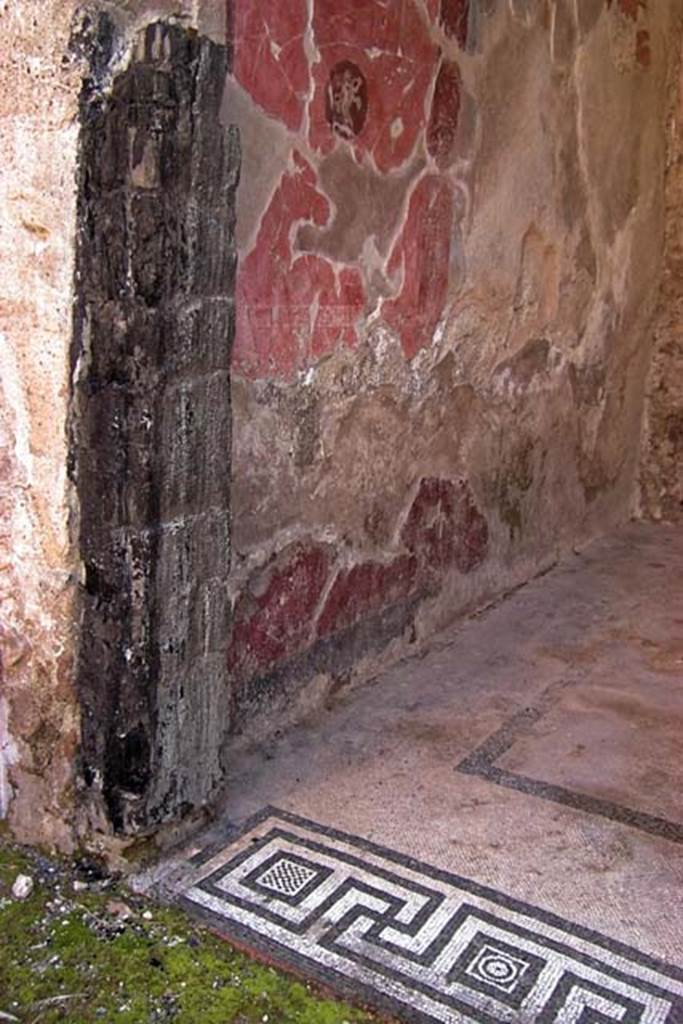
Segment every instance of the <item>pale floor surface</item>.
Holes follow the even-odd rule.
[[[682,529],[634,523],[587,548],[485,612],[440,636],[425,656],[404,662],[311,721],[244,757],[232,780],[232,795],[216,828],[198,844],[210,841],[269,805],[484,885],[674,964],[683,960],[683,533]]]

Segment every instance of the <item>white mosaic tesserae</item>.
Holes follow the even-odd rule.
[[[493,1024],[679,1024],[683,1001],[683,973],[634,949],[480,885],[361,840],[270,808],[251,821],[238,839],[195,858],[194,870],[177,885],[176,899],[207,918],[226,935],[311,978],[326,981],[348,997],[363,1000],[406,1021]]]

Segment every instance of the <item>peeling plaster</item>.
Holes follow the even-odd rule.
[[[222,125],[241,124],[245,159],[237,220],[242,295],[251,288],[268,323],[259,357],[238,337],[232,385],[235,423],[233,508],[234,566],[225,584],[233,611],[270,589],[275,566],[287,566],[286,551],[330,549],[328,571],[303,629],[285,640],[285,655],[230,683],[236,721],[241,698],[256,705],[279,684],[289,700],[300,679],[369,674],[386,658],[423,642],[439,625],[528,578],[563,552],[620,522],[633,506],[646,372],[654,335],[658,291],[664,219],[661,185],[665,163],[664,101],[677,31],[675,0],[635,5],[629,0],[456,0],[453,11],[467,8],[466,23],[445,20],[440,0],[365,5],[363,17],[344,20],[348,0],[307,0],[291,7],[270,1],[253,10],[266,18],[266,59],[282,70],[290,95],[251,91],[245,76],[227,79]],[[7,463],[2,463],[14,538],[2,541],[9,637],[21,656],[6,665],[0,722],[0,806],[19,836],[69,846],[77,709],[72,691],[73,598],[79,567],[69,540],[68,512],[79,518],[65,479],[66,441],[54,424],[66,422],[66,354],[69,347],[78,58],[63,65],[75,3],[17,0],[17,15],[2,5],[17,40],[1,81],[6,98],[0,137],[10,174],[10,263],[17,271],[1,282],[11,301],[0,313]],[[91,2],[91,10],[107,9],[119,28],[112,70],[127,66],[133,33],[161,16],[225,42],[225,5],[197,0]],[[346,141],[330,130],[324,110],[330,70],[345,59],[360,67],[368,82],[368,114],[357,135]],[[435,551],[457,551],[469,519],[480,553],[426,573],[411,561],[404,528],[421,493],[426,507],[423,533]],[[63,730],[51,769],[40,774],[41,752],[31,737],[36,723]],[[429,191],[444,200],[431,221],[410,211]],[[440,61],[451,62],[461,90],[437,88]],[[291,44],[268,20],[300,17]],[[447,512],[457,494],[466,494],[463,518]],[[328,603],[329,632],[320,638],[315,627]],[[151,181],[145,161],[135,168],[140,187]],[[276,235],[282,246],[271,263],[268,248]],[[235,664],[251,665],[251,654],[237,651]],[[279,209],[285,183],[294,198]],[[264,231],[281,214],[281,233]],[[171,773],[173,753],[166,750],[163,770]],[[170,712],[188,725],[183,705]],[[31,699],[40,678],[41,707]]]
[[[464,34],[457,1],[446,21],[436,0],[403,4],[417,18],[414,44],[428,66],[425,91],[416,105],[406,107],[417,59],[403,39],[396,49],[389,18],[370,40],[365,21],[375,15],[372,2],[351,31],[344,1],[308,0],[310,68],[317,92],[308,96],[305,130],[277,135],[277,117],[268,119],[268,133],[291,155],[267,161],[273,173],[258,219],[249,208],[248,253],[262,245],[254,232],[278,202],[275,169],[295,171],[295,151],[310,169],[311,207],[290,213],[289,248],[284,259],[289,301],[295,301],[297,253],[309,255],[321,276],[330,268],[337,283],[344,268],[362,274],[364,307],[353,311],[355,338],[315,345],[323,291],[313,287],[295,361],[277,354],[283,332],[272,332],[271,361],[249,362],[250,342],[237,340],[233,393],[236,425],[234,515],[237,558],[230,585],[236,601],[256,566],[261,570],[290,543],[332,543],[347,576],[361,588],[379,586],[376,566],[391,566],[401,550],[397,527],[421,478],[468,481],[488,524],[490,542],[485,562],[468,580],[449,573],[415,618],[423,634],[487,594],[525,578],[566,549],[622,520],[633,492],[649,322],[658,272],[654,246],[661,223],[662,124],[656,118],[667,67],[666,34],[671,4],[630,17],[606,0],[557,0],[544,6],[527,0],[471,0]],[[357,136],[341,140],[321,120],[320,91],[331,67],[345,58],[359,66],[368,82],[368,120]],[[410,211],[438,180],[453,209],[430,218]],[[375,146],[385,124],[389,139],[416,138],[393,164]],[[375,83],[377,66],[398,54],[405,63],[405,81]],[[527,437],[542,439],[522,488],[514,481]]]
[[[10,782],[10,773],[12,766],[18,762],[18,751],[9,732],[9,713],[6,699],[0,696],[0,819],[5,819],[8,813],[13,794],[13,789]]]

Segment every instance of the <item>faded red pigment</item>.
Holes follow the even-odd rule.
[[[477,507],[467,482],[435,478],[422,479],[399,537],[403,551],[389,562],[367,561],[351,566],[335,567],[332,549],[323,545],[298,543],[282,554],[258,576],[260,586],[252,584],[252,591],[243,595],[237,603],[229,660],[231,670],[241,679],[263,673],[309,647],[314,638],[321,639],[354,626],[365,617],[430,590],[453,567],[464,574],[474,571],[486,558],[488,551],[488,523]]]
[[[235,612],[232,638],[229,656],[229,666],[236,675],[247,678],[275,663],[284,660],[307,645],[312,620],[330,572],[331,558],[329,549],[319,546],[298,544],[278,558],[266,576],[267,581],[261,594],[246,593],[239,599]]]
[[[295,0],[287,4],[266,0],[262,3],[235,5],[235,78],[261,110],[289,130],[293,142],[288,165],[261,215],[252,248],[241,254],[237,286],[237,328],[233,356],[233,372],[250,380],[289,380],[333,351],[355,346],[369,312],[370,272],[360,264],[335,261],[327,255],[297,250],[297,228],[305,223],[324,227],[334,215],[318,174],[317,163],[341,147],[378,175],[389,175],[428,157],[431,167],[413,190],[395,246],[385,254],[384,274],[394,287],[379,312],[384,322],[399,334],[406,359],[428,345],[446,306],[449,273],[448,250],[452,218],[451,186],[438,175],[451,165],[461,103],[461,76],[455,60],[442,60],[433,33],[434,24],[465,45],[468,13],[467,0],[429,0],[426,8],[413,0],[316,0]]]
[[[464,48],[467,42],[470,0],[441,0],[440,11],[440,21],[445,33],[451,38],[456,40]]]
[[[607,7],[618,11],[625,17],[636,23],[647,16],[647,0],[607,0]],[[634,54],[636,63],[644,70],[648,70],[652,62],[652,54],[650,33],[647,28],[642,27],[637,30],[635,37]]]
[[[461,78],[458,66],[455,62],[443,60],[440,66],[435,85],[430,117],[426,134],[427,150],[434,159],[439,169],[444,171],[452,162],[460,111],[461,93]]]
[[[308,23],[307,0],[259,0],[259,3],[236,3],[234,16],[235,48],[235,76],[245,89],[265,112],[278,119],[293,132],[299,131],[302,122],[309,79],[309,68],[304,39]]]
[[[410,359],[421,349],[429,345],[443,312],[448,288],[450,245],[453,216],[453,203],[451,187],[446,180],[438,176],[429,176],[421,180],[413,192],[405,225],[389,261],[389,272],[399,284],[398,296],[385,302],[382,308],[383,318],[399,335],[405,356]]]
[[[325,98],[331,71],[340,61],[350,61],[359,67],[367,83],[368,115],[362,132],[352,142],[357,159],[370,158],[380,172],[385,173],[400,167],[411,155],[424,124],[424,107],[426,94],[432,80],[437,51],[429,36],[427,27],[411,0],[389,4],[371,3],[360,6],[349,1],[315,0],[313,24],[316,42],[322,59],[312,69],[314,92],[311,105],[309,142],[314,150],[321,155],[331,152],[337,142],[330,130],[325,111]],[[397,131],[399,118],[401,131]]]
[[[235,371],[251,378],[281,377],[289,380],[298,371],[336,346],[353,346],[357,339],[355,321],[363,312],[365,297],[361,276],[353,267],[344,268],[336,275],[331,262],[317,255],[293,252],[292,226],[305,220],[323,226],[329,217],[329,202],[317,187],[315,174],[309,163],[296,151],[293,155],[294,169],[285,173],[262,220],[256,244],[243,263],[237,290],[237,332],[233,362]]]
[[[616,0],[616,5],[621,12],[632,20],[637,21],[640,11],[646,9],[646,0]],[[612,6],[613,0],[607,0],[608,7]]]
[[[366,562],[340,572],[336,578],[317,624],[317,636],[322,637],[352,625],[364,615],[397,602],[411,593],[416,579],[417,562],[414,557],[407,555],[398,557],[389,563]]]
[[[636,60],[642,68],[647,69],[651,66],[652,56],[650,42],[650,33],[645,29],[640,29],[636,35]]]
[[[454,564],[463,573],[471,572],[484,561],[487,554],[489,533],[487,521],[478,509],[469,485],[464,481],[457,482],[436,478],[424,478],[421,483],[402,531],[401,539],[407,549],[416,555],[421,568],[431,573],[442,573]]]

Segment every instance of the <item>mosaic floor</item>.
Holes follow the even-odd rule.
[[[683,1024],[683,950],[683,531],[633,525],[573,557],[497,606],[436,640],[429,652],[397,666],[282,737],[235,751],[232,793],[215,827],[138,883],[182,905],[235,943],[356,1003],[376,1008],[396,1021],[498,1024]]]
[[[221,933],[335,989],[409,1021],[530,1022],[568,1024],[679,1024],[683,1019],[683,973],[624,945],[485,887],[367,842],[271,808],[249,823],[241,837],[220,851],[196,856],[191,877],[186,876],[176,891],[177,898],[196,913],[198,907]]]

